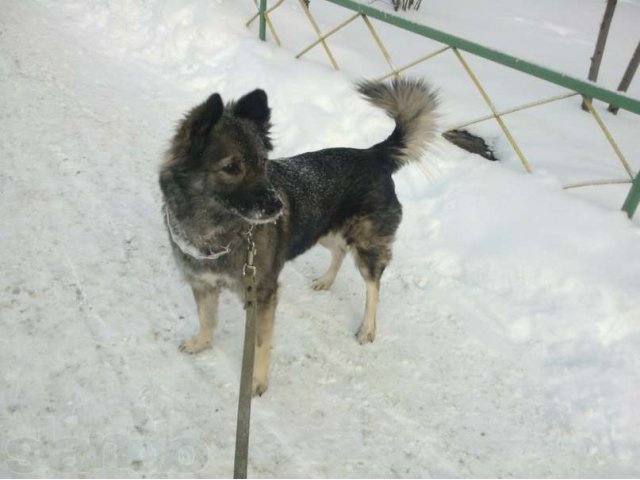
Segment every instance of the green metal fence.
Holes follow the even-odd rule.
[[[640,203],[640,173],[634,174],[622,151],[614,139],[602,118],[589,99],[600,100],[613,106],[640,115],[640,100],[602,87],[591,82],[582,80],[479,44],[375,8],[353,0],[324,0],[355,12],[352,16],[327,32],[322,33],[305,0],[298,0],[315,33],[318,38],[295,56],[299,58],[318,45],[322,46],[332,67],[338,70],[339,66],[326,40],[331,36],[359,18],[364,22],[390,69],[390,73],[380,78],[402,75],[405,70],[451,50],[470,78],[490,110],[492,114],[469,121],[454,128],[461,128],[491,119],[497,122],[527,173],[532,171],[530,164],[502,118],[503,116],[578,95],[585,97],[585,104],[622,165],[629,179],[614,179],[585,182],[565,185],[565,189],[577,188],[593,185],[604,185],[625,183],[632,184],[622,208],[631,219]],[[566,93],[499,112],[461,52],[468,53],[571,90]],[[444,44],[442,48],[435,50],[400,68],[395,67],[389,53],[369,18],[380,21]],[[267,9],[267,0],[253,0],[258,10],[256,14],[246,24],[250,25],[255,19],[259,19],[259,37],[265,41],[267,28],[277,44],[281,43],[274,26],[269,17],[271,13],[283,4],[285,0],[277,0]]]

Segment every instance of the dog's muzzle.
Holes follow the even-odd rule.
[[[274,191],[267,191],[258,195],[247,198],[245,198],[243,202],[239,202],[232,206],[231,210],[248,222],[253,224],[257,224],[273,222],[282,214],[283,208],[283,202],[279,195]]]

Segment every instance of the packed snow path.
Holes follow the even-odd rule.
[[[223,295],[213,349],[193,357],[178,352],[179,341],[196,331],[195,305],[172,260],[162,222],[156,167],[179,115],[214,90],[229,98],[261,85],[271,95],[278,155],[336,145],[368,146],[390,132],[389,120],[357,98],[347,77],[316,65],[292,60],[288,52],[259,43],[242,26],[247,14],[228,2],[195,1],[178,3],[84,2],[66,4],[5,1],[0,19],[0,249],[0,373],[0,475],[5,476],[229,476],[231,472],[243,322],[241,304],[229,294]],[[462,154],[444,144],[426,158],[431,182],[417,168],[407,168],[396,177],[405,215],[394,249],[394,260],[383,278],[377,341],[363,348],[353,338],[364,303],[364,286],[351,262],[346,262],[330,292],[312,292],[309,284],[328,265],[328,253],[317,248],[290,263],[282,274],[270,389],[254,402],[249,471],[250,476],[368,477],[463,476],[640,476],[640,266],[640,231],[619,212],[607,211],[562,192],[552,177],[522,175]],[[117,22],[123,19],[146,27],[129,31]],[[190,50],[194,37],[209,50]]]

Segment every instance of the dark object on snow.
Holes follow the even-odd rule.
[[[405,11],[412,8],[415,10],[419,9],[421,4],[421,0],[392,0],[392,5],[395,11],[399,9]]]
[[[591,58],[591,63],[588,75],[588,79],[593,82],[597,81],[599,70],[608,36],[610,26],[617,4],[617,0],[607,0],[605,12],[601,23],[597,40],[594,52]],[[583,110],[588,112],[589,110],[584,100],[583,101],[581,106]],[[593,100],[588,97],[584,97],[590,101]]]
[[[640,63],[640,42],[639,42],[629,63],[617,90],[622,92],[626,92],[637,70]],[[619,108],[609,104],[608,111],[612,113],[616,114]]]
[[[465,130],[450,130],[442,134],[445,139],[457,146],[472,153],[477,154],[489,160],[494,161],[499,160],[495,156],[491,147],[487,144],[483,138],[476,136]]]

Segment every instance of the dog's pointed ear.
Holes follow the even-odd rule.
[[[265,123],[269,121],[271,112],[268,103],[267,94],[261,89],[257,89],[240,98],[236,103],[233,112],[239,117],[245,118],[260,123]]]
[[[206,135],[219,119],[223,113],[224,107],[221,97],[218,93],[214,93],[203,103],[195,108],[192,113],[192,117],[191,128],[192,138],[199,135]]]
[[[224,108],[221,96],[217,93],[214,93],[203,103],[194,108],[190,114],[189,132],[190,144],[190,149],[192,154],[199,155],[204,150],[210,131],[223,114]]]
[[[268,104],[267,94],[261,89],[257,89],[240,98],[233,106],[233,112],[237,117],[247,119],[253,121],[256,125],[260,136],[266,149],[270,152],[273,148],[270,136],[270,121],[271,111]]]

